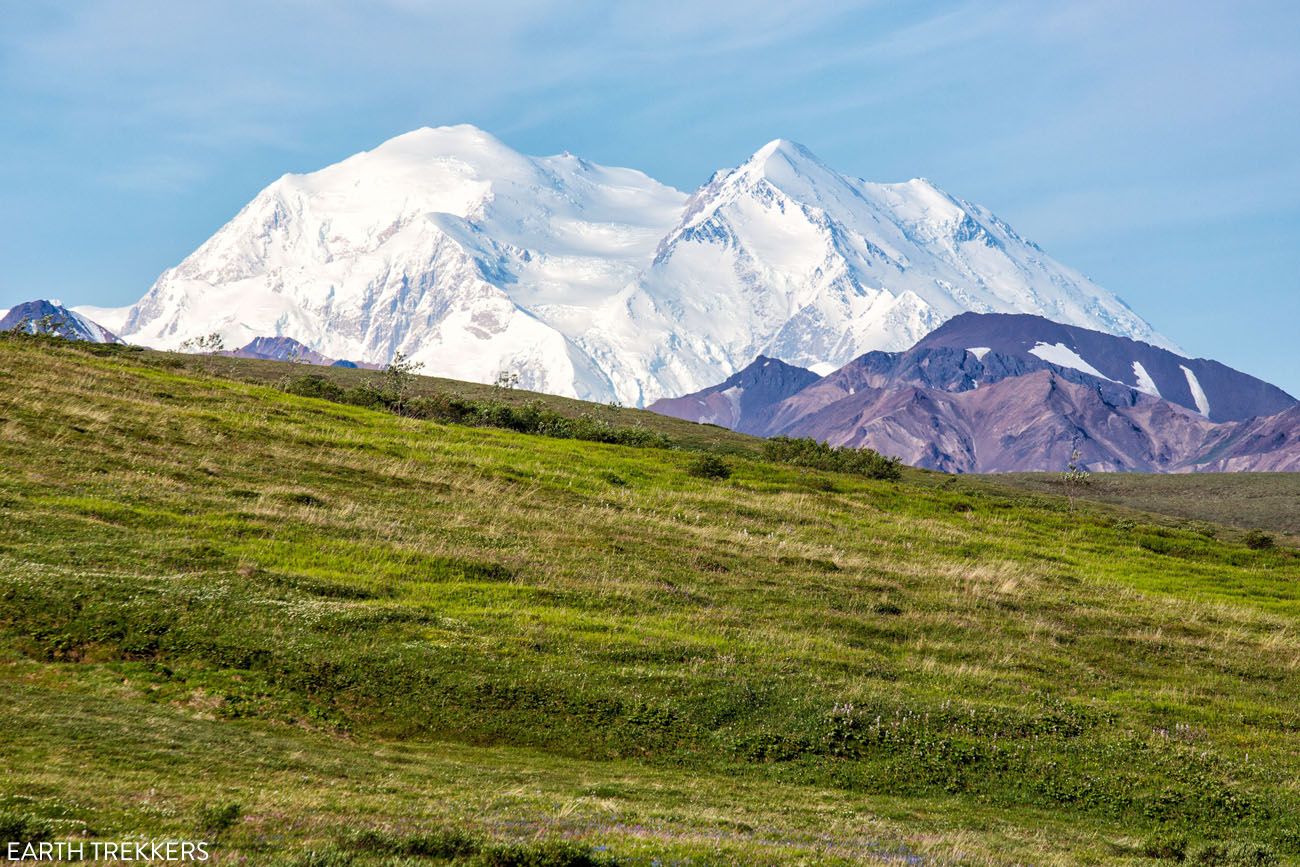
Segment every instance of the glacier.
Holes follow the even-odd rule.
[[[288,336],[325,355],[383,364],[400,351],[431,374],[489,383],[503,371],[517,372],[521,388],[639,406],[716,383],[763,355],[815,370],[833,369],[870,350],[900,351],[961,312],[1021,312],[1175,348],[1112,293],[1049,256],[986,209],[945,193],[926,179],[877,184],[837,173],[800,144],[778,138],[688,195],[633,169],[600,166],[573,155],[525,157],[483,130],[465,125],[414,130],[314,173],[285,175],[264,188],[235,217],[125,309],[77,308],[132,342],[173,350],[190,338],[217,331],[231,347],[259,337]]]

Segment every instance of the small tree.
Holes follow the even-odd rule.
[[[45,335],[58,337],[62,336],[62,331],[67,324],[66,319],[55,314],[46,314],[37,319],[27,316],[20,319],[9,331],[16,334],[38,336]]]
[[[416,373],[422,365],[413,361],[402,352],[398,352],[384,369],[382,391],[383,396],[393,407],[400,414],[411,393]]]
[[[202,354],[213,354],[224,351],[224,340],[219,332],[214,331],[206,335],[188,339],[180,344],[181,351]]]
[[[34,322],[31,318],[25,316],[18,321],[13,327],[7,330],[7,333],[17,335],[26,335],[35,333]]]
[[[206,335],[188,339],[182,342],[179,347],[182,352],[198,354],[211,357],[224,351],[224,340],[219,332],[214,331]],[[215,372],[215,363],[210,360],[204,363],[205,370],[211,375]]]
[[[66,320],[62,317],[51,313],[47,313],[38,320],[36,326],[34,333],[55,336],[62,336],[61,332],[66,325]]]
[[[508,391],[513,390],[518,384],[520,378],[518,372],[503,370],[499,372],[497,377],[493,384],[493,389]]]
[[[1080,466],[1081,453],[1076,447],[1072,452],[1066,471],[1061,474],[1061,480],[1066,490],[1070,510],[1074,511],[1076,498],[1080,490],[1091,482],[1091,474]]]

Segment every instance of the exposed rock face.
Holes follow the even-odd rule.
[[[746,433],[760,434],[772,407],[817,381],[819,377],[811,371],[791,365],[761,355],[756,361],[718,385],[683,398],[660,399],[649,407],[660,414],[706,423],[716,424]]]
[[[866,446],[918,466],[956,472],[992,472],[1064,469],[1076,449],[1087,470],[1157,472],[1300,469],[1300,404],[1280,389],[1215,362],[1186,358],[1146,344],[1024,316],[970,314],[956,317],[904,353],[869,352],[775,403],[765,400],[746,401],[741,380],[726,383],[737,429],[762,435],[807,436],[837,445]],[[675,416],[700,419],[695,413],[724,388],[708,391],[667,402]],[[1131,383],[1120,378],[1127,369]]]
[[[1052,370],[1040,370],[972,390],[952,392],[908,386],[860,391],[803,417],[775,433],[816,438],[837,445],[868,446],[912,464],[952,472],[999,472],[1064,469],[1077,448],[1082,466],[1093,471],[1169,471],[1180,469],[1217,426],[1196,413],[1139,392],[1071,381]]]
[[[1117,382],[1201,413],[1212,421],[1230,421],[1277,413],[1295,404],[1297,400],[1277,387],[1212,360],[1186,358],[1164,348],[1124,337],[1050,321],[1039,316],[1006,314],[992,315],[962,314],[950,320],[919,341],[912,352],[941,348],[972,350],[987,360],[990,353],[1033,367],[1035,361],[1045,361]],[[997,371],[985,371],[985,380],[997,376]]]
[[[1196,459],[1193,468],[1203,471],[1255,471],[1300,472],[1300,405],[1271,416],[1248,420],[1220,431]]]

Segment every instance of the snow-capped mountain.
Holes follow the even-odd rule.
[[[876,184],[839,175],[797,143],[778,140],[763,147],[739,169],[720,173],[692,196],[680,221],[659,246],[653,263],[604,325],[614,347],[633,348],[605,361],[636,382],[657,381],[670,395],[690,392],[687,383],[708,382],[707,370],[739,370],[757,355],[766,355],[825,374],[868,350],[903,350],[949,318],[962,312],[1024,312],[1159,343],[1169,344],[1115,296],[1049,257],[986,210],[950,196],[923,179],[899,184]]]
[[[984,209],[947,195],[925,180],[878,185],[839,175],[798,144],[774,140],[737,169],[720,172],[690,197],[633,170],[598,166],[571,155],[537,158],[520,155],[480,129],[459,126],[414,131],[312,174],[283,176],[258,194],[238,215],[178,266],[164,273],[137,304],[116,313],[95,308],[94,315],[131,341],[166,348],[215,330],[232,346],[260,336],[289,336],[325,355],[383,363],[402,351],[434,374],[483,382],[512,369],[528,389],[639,405],[718,382],[763,354],[824,373],[871,349],[900,350],[960,312],[1021,312],[1168,345],[1114,295],[1055,261]]]

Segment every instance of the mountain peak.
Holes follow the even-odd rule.
[[[97,343],[123,343],[117,335],[85,316],[64,306],[59,299],[35,299],[17,305],[0,316],[0,332],[21,328],[28,333],[45,333],[69,339]]]
[[[831,171],[811,150],[799,143],[788,139],[776,138],[759,148],[741,168],[745,170],[756,170],[770,175],[773,170],[779,170],[783,167],[803,174],[805,167],[812,166],[822,171]]]
[[[521,155],[493,135],[468,123],[451,126],[421,127],[388,139],[365,154],[372,157],[381,156],[391,156],[410,159],[459,158],[467,162],[475,163],[487,158],[523,159]]]
[[[770,141],[757,150],[751,159],[766,159],[778,153],[787,157],[795,155],[816,158],[804,145],[789,139],[777,138]]]
[[[404,133],[397,135],[383,143],[380,147],[392,142],[410,139],[423,141],[438,140],[442,141],[455,140],[501,144],[500,140],[487,131],[471,124],[457,124],[437,126],[422,126]]]
[[[400,350],[441,375],[491,382],[502,369],[528,371],[527,388],[632,403],[690,391],[731,374],[760,354],[824,373],[869,350],[903,350],[950,317],[969,310],[1031,313],[1149,340],[1153,331],[1112,295],[1025,242],[983,210],[940,193],[926,180],[878,185],[835,172],[805,146],[786,138],[772,140],[689,196],[632,170],[585,163],[572,156],[526,156],[473,125],[417,128],[322,170],[277,180],[182,264],[164,273],[137,305],[104,323],[136,342],[165,347],[216,330],[233,346],[257,337],[292,335],[324,355],[384,363]]]

